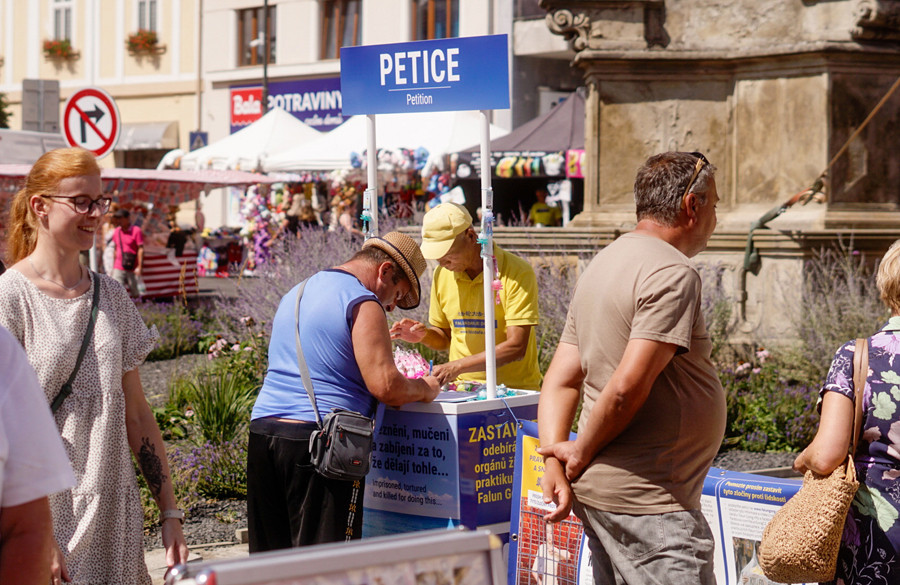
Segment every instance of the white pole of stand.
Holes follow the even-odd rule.
[[[99,231],[95,233],[94,240],[94,245],[92,245],[89,251],[89,265],[90,269],[96,272],[99,272],[100,266],[100,258],[97,252],[97,243],[99,236]]]
[[[481,177],[482,211],[481,232],[483,267],[484,299],[484,327],[486,382],[486,399],[493,399],[497,397],[495,324],[495,293],[493,289],[494,270],[493,251],[493,195],[491,185],[490,143],[490,126],[488,110],[481,110]]]
[[[369,215],[369,231],[365,235],[367,240],[370,236],[378,236],[378,180],[377,175],[378,169],[378,165],[376,145],[376,130],[375,115],[371,114],[366,116],[367,140],[367,159],[368,163],[367,174],[367,188],[364,193],[363,210],[363,214]]]

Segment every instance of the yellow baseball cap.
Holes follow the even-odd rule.
[[[439,259],[447,253],[458,235],[472,226],[472,217],[465,207],[456,203],[446,202],[435,207],[426,213],[423,219],[421,252],[426,259]]]

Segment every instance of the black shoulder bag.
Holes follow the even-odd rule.
[[[72,386],[90,342],[93,332],[99,309],[100,282],[93,272],[89,271],[93,286],[92,307],[89,321],[85,333],[76,361],[74,369],[68,379],[62,386],[60,390],[50,405],[51,412],[55,414],[59,409],[65,400],[72,392]]]
[[[120,249],[121,255],[121,262],[123,270],[130,272],[136,270],[137,260],[137,254],[129,252],[125,252],[124,247],[122,247],[121,238],[121,229],[117,227],[116,235],[118,235],[117,245]]]
[[[312,463],[318,473],[328,479],[351,481],[363,479],[369,471],[374,439],[374,423],[373,419],[356,412],[340,409],[335,409],[325,417],[323,422],[318,411],[312,383],[302,350],[299,333],[299,313],[300,301],[307,281],[303,281],[299,287],[295,308],[295,340],[300,374],[315,413],[318,429],[311,434],[309,446]]]

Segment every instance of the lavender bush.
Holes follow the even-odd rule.
[[[699,263],[698,267],[703,283],[701,307],[713,342],[713,357],[718,365],[728,401],[728,428],[723,446],[759,451],[794,450],[804,447],[814,434],[817,423],[815,377],[796,369],[787,355],[764,359],[756,355],[745,356],[743,364],[739,359],[741,349],[734,346],[733,302],[724,286],[725,267],[720,264]],[[283,295],[301,280],[324,268],[339,264],[352,256],[362,242],[349,239],[343,234],[304,229],[299,240],[286,242],[273,261],[257,270],[255,278],[243,280],[238,286],[236,298],[220,302],[217,313],[220,341],[221,356],[214,361],[224,370],[256,371],[260,383],[264,375],[265,355],[271,320]],[[834,328],[852,314],[855,319],[871,311],[871,305],[852,311],[844,309],[837,315],[824,309],[843,303],[848,297],[836,285],[858,292],[848,304],[858,304],[872,295],[864,285],[858,259],[835,263],[836,256],[823,253],[810,262],[810,275],[804,303],[806,315],[817,314],[797,330],[838,341],[816,341],[820,346],[829,348],[823,367],[827,368],[833,350],[847,337],[845,333],[827,333],[822,326],[812,324],[824,321]],[[531,257],[538,281],[541,322],[537,330],[541,372],[546,370],[558,343],[578,274],[577,267],[589,260],[589,256],[574,256],[561,250],[542,250]],[[421,279],[423,303],[413,311],[396,311],[388,316],[390,322],[406,316],[427,323],[432,268]],[[423,357],[440,362],[446,359],[445,352],[436,353],[419,345]],[[829,297],[817,305],[815,299]],[[255,328],[246,326],[248,322],[256,323]],[[382,232],[391,228],[381,225]],[[808,343],[808,353],[814,344]]]
[[[234,298],[219,300],[217,310],[217,330],[225,339],[242,341],[246,334],[246,328],[242,320],[249,318],[261,325],[267,339],[271,331],[271,322],[281,299],[292,287],[320,270],[340,264],[349,259],[360,247],[363,241],[349,237],[343,232],[330,232],[315,228],[301,228],[299,238],[280,241],[275,246],[276,251],[271,260],[255,269],[254,278],[243,278],[238,283]],[[383,224],[380,231],[388,231]]]
[[[137,307],[144,321],[148,327],[155,325],[160,335],[159,342],[147,357],[148,361],[171,359],[189,353],[196,353],[203,325],[200,319],[194,317],[185,305],[179,302],[172,303],[158,302],[138,302]]]
[[[735,355],[731,340],[731,336],[735,329],[732,310],[733,302],[725,290],[723,280],[725,273],[725,266],[720,263],[697,263],[697,268],[702,280],[701,309],[710,337],[712,345],[712,358],[714,362],[721,363],[733,360]]]
[[[792,353],[794,364],[804,378],[819,384],[824,380],[836,351],[844,342],[859,337],[869,336],[883,326],[889,316],[889,311],[880,300],[875,281],[875,269],[871,260],[863,253],[853,249],[853,242],[833,248],[820,250],[805,264],[800,303],[788,307],[788,315],[798,334],[799,343]]]
[[[188,513],[203,499],[225,499],[234,498],[241,499],[246,497],[246,462],[247,450],[245,442],[236,442],[215,443],[209,442],[199,446],[176,445],[169,453],[170,467],[176,498]]]
[[[542,373],[546,371],[554,355],[565,324],[569,305],[579,274],[578,265],[587,263],[590,259],[589,255],[578,255],[564,254],[554,255],[545,250],[538,256],[530,259],[535,269],[538,287],[540,322],[536,331],[539,368]]]
[[[168,447],[167,452],[172,483],[176,500],[189,517],[205,500],[228,499],[245,499],[247,494],[246,460],[247,456],[247,445],[245,440],[221,443],[208,442],[201,445],[195,445],[184,443]],[[144,530],[152,529],[159,526],[157,515],[158,511],[146,482],[135,464],[144,516]]]

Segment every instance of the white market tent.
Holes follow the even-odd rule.
[[[268,156],[320,138],[323,134],[305,124],[290,114],[279,108],[274,108],[258,120],[237,132],[210,145],[185,154],[181,159],[180,168],[184,170],[201,170],[205,169],[258,171]]]
[[[456,152],[471,145],[473,138],[479,135],[482,121],[479,113],[474,111],[452,111],[409,114],[379,114],[376,118],[376,141],[379,149],[395,150],[425,148],[429,153],[428,167],[439,164],[444,155]],[[341,125],[320,138],[266,158],[263,162],[263,171],[326,171],[351,168],[351,153],[362,155],[367,143],[366,116],[359,115],[350,117]],[[509,132],[491,124],[489,138],[494,139],[505,135]]]

